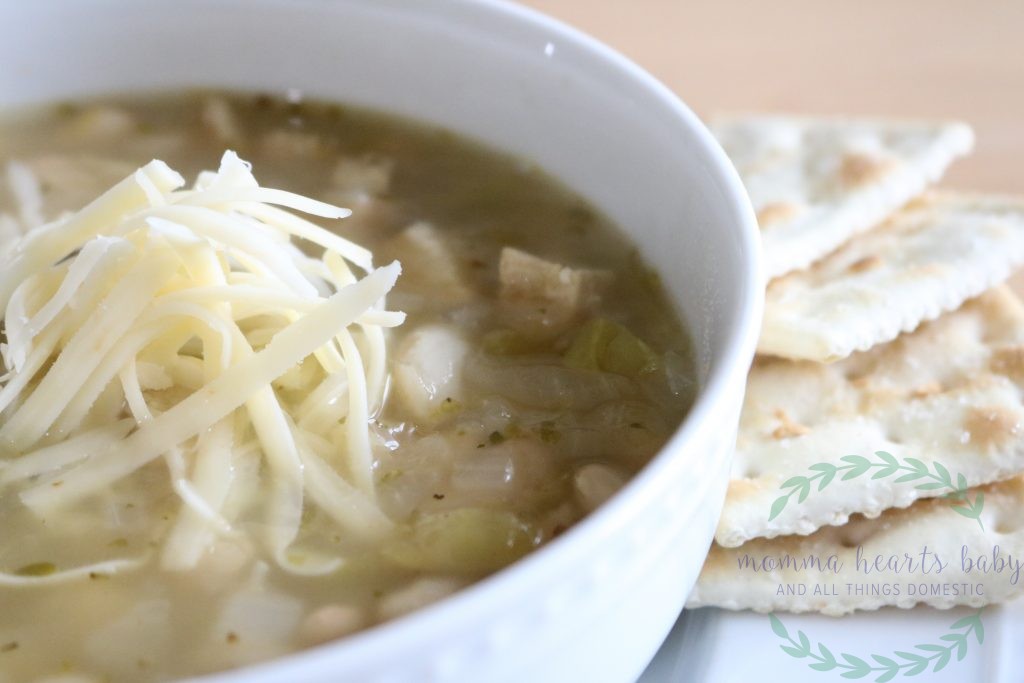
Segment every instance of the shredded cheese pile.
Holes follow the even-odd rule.
[[[259,453],[265,532],[260,540],[279,565],[298,574],[333,572],[343,560],[338,557],[296,558],[289,550],[298,535],[307,499],[354,539],[372,539],[388,533],[391,523],[375,502],[368,420],[383,402],[387,380],[384,329],[401,324],[404,314],[383,310],[383,299],[401,273],[398,263],[374,270],[370,252],[280,207],[328,218],[344,218],[348,211],[291,193],[258,186],[247,163],[227,151],[217,172],[202,172],[192,190],[183,190],[183,178],[161,161],[150,162],[78,212],[30,230],[6,251],[0,264],[0,307],[4,312],[3,375],[0,402],[0,496],[13,492],[40,517],[101,492],[158,458],[163,460],[181,508],[162,547],[160,563],[167,570],[193,569],[219,536],[239,533],[225,506],[234,486],[237,460],[245,454]],[[60,582],[101,570],[109,573],[139,565],[140,559],[119,559],[41,577],[0,574],[0,586]],[[292,240],[302,241],[322,252],[318,259],[304,253]]]

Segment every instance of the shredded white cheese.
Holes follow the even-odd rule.
[[[41,186],[39,180],[33,172],[24,164],[16,161],[10,161],[7,166],[7,176],[8,186],[18,208],[18,216],[24,229],[29,229],[43,224],[43,198]]]
[[[298,536],[305,504],[317,505],[342,531],[362,540],[388,534],[392,525],[375,501],[368,422],[383,400],[386,382],[385,328],[402,324],[405,315],[383,310],[383,300],[401,271],[397,263],[374,270],[371,252],[280,207],[328,218],[346,217],[349,211],[288,192],[259,187],[248,164],[227,151],[217,172],[203,172],[192,190],[182,190],[182,177],[157,160],[143,167],[77,213],[27,231],[0,259],[0,305],[4,310],[3,385],[0,394],[0,495],[15,491],[26,506],[42,515],[103,491],[161,457],[181,506],[161,554],[161,566],[172,571],[194,568],[218,536],[239,533],[225,505],[233,489],[236,459],[248,456],[254,443],[265,462],[264,547],[282,567],[297,574],[334,571],[345,558],[308,556],[298,559],[291,547]],[[139,561],[116,560],[36,578],[0,573],[0,586],[79,579],[98,566],[110,571],[134,568]],[[309,444],[330,444],[336,463],[317,455]],[[292,244],[297,238],[322,251],[317,259]],[[34,200],[23,182],[22,213],[31,213]]]

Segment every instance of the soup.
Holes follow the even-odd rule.
[[[136,345],[127,364],[107,360],[125,339],[111,331],[126,312],[102,305],[78,315],[70,297],[61,313],[71,322],[51,353],[39,352],[62,290],[89,258],[100,264],[121,243],[109,237],[77,245],[8,287],[4,334],[7,397],[0,423],[0,680],[150,681],[171,679],[241,666],[339,638],[420,608],[490,574],[556,537],[611,496],[659,450],[687,412],[696,389],[688,339],[657,281],[628,242],[596,210],[529,163],[488,151],[446,131],[339,105],[219,92],[67,104],[7,117],[0,125],[0,156],[8,176],[0,198],[0,231],[8,265],[29,229],[76,211],[127,177],[150,194],[150,216],[117,238],[128,241],[149,230],[133,262],[141,284],[166,265],[157,298],[196,274],[194,262],[158,261],[159,253],[182,254],[199,242],[229,279],[179,295],[177,314],[204,320],[229,313],[227,338],[170,325]],[[370,305],[344,321],[354,332],[279,372],[262,398],[283,411],[260,412],[249,392],[244,409],[223,399],[270,364],[301,323],[343,305],[342,290],[366,296],[398,269],[361,267],[364,247],[378,264],[399,261],[402,270],[382,309]],[[218,174],[203,173],[191,195],[148,188],[170,172],[145,163],[159,158],[188,178],[217,167],[226,148],[250,162],[262,188],[278,188],[351,209],[350,217],[290,195],[285,203],[324,214],[313,219],[345,240],[302,239],[303,255],[280,234],[319,235],[261,202],[283,197],[248,185],[247,166],[225,154]],[[237,235],[211,217],[207,232],[183,234],[165,216],[199,216],[198,208],[243,217],[252,235]],[[75,357],[116,373],[109,378],[62,360],[92,318],[96,345]],[[282,432],[299,443],[294,480],[286,478],[270,444]],[[259,288],[274,278],[296,278],[323,307],[313,310],[292,293]],[[211,348],[243,348],[242,357],[226,360],[217,393],[210,374]],[[112,453],[135,458],[148,446],[161,452],[115,475]],[[232,240],[251,237],[270,248],[232,250]],[[199,427],[180,443],[168,435],[185,422]],[[222,400],[226,416],[203,421]],[[165,209],[171,195],[189,209]],[[28,420],[49,411],[49,423]]]

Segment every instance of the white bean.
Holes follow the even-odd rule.
[[[577,499],[581,506],[589,512],[597,508],[618,491],[625,484],[626,480],[620,473],[608,466],[599,464],[589,464],[579,468],[574,477],[574,486]]]
[[[313,645],[325,643],[355,632],[367,626],[367,618],[363,610],[351,605],[329,604],[317,609],[304,618],[299,627],[298,634],[301,641],[306,644]]]

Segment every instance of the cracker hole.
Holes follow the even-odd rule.
[[[877,533],[879,525],[871,520],[867,520],[861,515],[856,514],[851,516],[846,525],[838,528],[838,542],[841,547],[848,549],[852,549],[865,544]]]
[[[1020,531],[1024,525],[1024,519],[998,514],[990,515],[982,514],[983,522],[986,527],[992,529],[994,533],[1002,535],[1013,534]]]
[[[1018,530],[1018,526],[1001,521],[996,523],[993,527],[995,533],[1003,535],[1010,534]]]
[[[893,445],[902,445],[905,443],[901,435],[886,432],[884,435],[884,439],[889,443]]]

